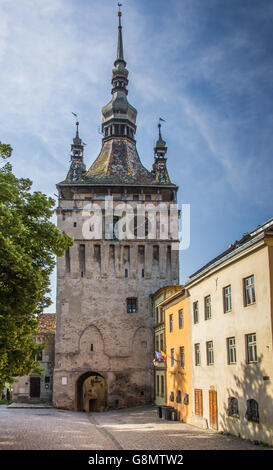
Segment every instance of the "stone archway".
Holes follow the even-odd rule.
[[[91,412],[98,411],[100,412],[105,410],[107,402],[107,388],[105,378],[98,373],[90,371],[82,375],[78,378],[76,386],[77,406],[77,411],[82,411]]]

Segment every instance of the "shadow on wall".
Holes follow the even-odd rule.
[[[177,409],[178,413],[177,419],[186,423],[189,415],[189,399],[190,401],[189,393],[187,389],[187,382],[185,368],[180,365],[180,362],[176,354],[173,367],[169,367],[169,363],[167,370],[167,391],[168,395],[167,400],[168,405],[173,406]]]
[[[272,377],[266,377],[266,371],[261,367],[263,355],[258,358],[258,363],[248,364],[241,363],[241,376],[234,375],[235,387],[227,389],[227,400],[224,406],[224,412],[219,415],[220,428],[230,433],[252,441],[273,445],[272,432],[273,434],[273,397],[268,394],[272,388]]]

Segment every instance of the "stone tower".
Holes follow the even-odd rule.
[[[153,315],[151,303],[151,294],[161,287],[178,283],[178,251],[171,248],[178,238],[170,229],[171,210],[176,204],[177,186],[170,181],[166,166],[166,144],[162,138],[160,122],[158,140],[154,149],[154,163],[150,172],[141,163],[136,147],[135,135],[137,110],[127,101],[128,71],[124,60],[121,15],[119,10],[118,40],[117,55],[112,72],[112,99],[102,110],[102,148],[97,158],[87,172],[83,160],[84,146],[79,134],[79,123],[76,124],[76,135],[71,146],[71,163],[66,179],[57,185],[59,200],[57,212],[59,228],[74,238],[74,244],[57,263],[57,299],[55,361],[53,399],[55,407],[87,411],[126,407],[152,402],[154,387],[154,366]]]

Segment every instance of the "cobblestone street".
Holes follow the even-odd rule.
[[[209,430],[202,430],[192,426],[177,422],[172,422],[159,420],[157,416],[157,409],[153,407],[141,407],[101,413],[83,413],[53,409],[29,409],[9,408],[5,406],[0,406],[0,450],[121,450],[262,450],[268,449],[260,445],[256,445],[236,437],[219,434]]]

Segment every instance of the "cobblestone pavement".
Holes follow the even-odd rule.
[[[223,435],[207,430],[203,430],[186,424],[159,420],[157,416],[157,409],[153,407],[140,407],[124,410],[110,411],[102,413],[83,413],[53,409],[14,409],[0,406],[0,450],[99,450],[208,450],[261,450],[266,448],[262,446],[258,446],[236,437]]]

